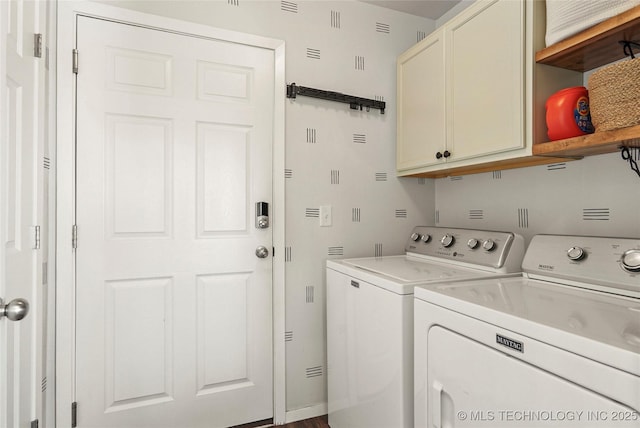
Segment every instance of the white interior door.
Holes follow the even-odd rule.
[[[0,297],[3,301],[0,307],[0,427],[24,427],[37,418],[40,402],[35,385],[40,383],[39,359],[35,356],[40,350],[36,343],[40,330],[36,330],[40,309],[38,299],[41,284],[40,255],[35,241],[36,226],[41,219],[43,115],[42,61],[34,57],[34,35],[38,30],[42,3],[30,1],[1,1],[0,6],[0,42],[2,47],[0,59],[0,74],[3,79],[0,90]],[[26,317],[18,321],[14,320],[20,312],[26,312]],[[10,312],[5,315],[5,308]]]
[[[79,427],[224,427],[273,417],[272,366],[272,258],[257,258],[256,247],[272,248],[272,230],[255,228],[255,202],[271,202],[274,73],[274,54],[272,50],[178,34],[81,16],[78,20],[77,130],[76,369],[77,422]]]

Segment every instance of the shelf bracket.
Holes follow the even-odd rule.
[[[635,59],[635,55],[634,54],[633,49],[640,49],[640,43],[633,41],[623,40],[619,40],[619,44],[623,46],[623,51],[625,55],[631,57],[631,59]]]
[[[382,101],[358,97],[330,91],[299,86],[294,83],[287,85],[287,98],[295,99],[298,95],[349,104],[351,109],[358,110],[366,109],[367,112],[372,108],[379,109],[381,114],[384,114],[386,103]]]

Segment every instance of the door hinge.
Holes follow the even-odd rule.
[[[71,428],[76,428],[77,426],[77,402],[73,402],[71,405]]]
[[[39,423],[38,419],[34,419],[36,420],[31,421],[30,428],[37,428],[39,427]]]
[[[79,62],[79,54],[77,49],[73,49],[72,54],[72,69],[74,74],[78,74]]]
[[[72,228],[72,247],[73,249],[77,249],[77,240],[78,238],[77,225],[73,225]]]
[[[34,57],[39,58],[43,57],[42,56],[42,34],[38,33],[37,33],[35,34],[34,35]]]
[[[40,226],[34,226],[33,228],[34,238],[33,245],[33,249],[40,249],[41,245],[41,230]]]

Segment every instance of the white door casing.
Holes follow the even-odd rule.
[[[208,422],[221,426],[274,416],[276,422],[284,419],[283,342],[272,337],[284,338],[283,263],[278,258],[259,259],[253,254],[257,245],[283,246],[283,104],[274,93],[280,82],[283,88],[283,43],[101,6],[79,4],[94,14],[136,24],[136,27],[78,15],[78,5],[62,6],[59,28],[65,27],[64,19],[77,20],[79,58],[77,176],[63,172],[62,164],[73,161],[73,147],[58,147],[58,271],[59,285],[66,274],[73,279],[74,256],[63,236],[70,237],[71,224],[78,223],[76,301],[67,307],[71,316],[58,306],[58,424],[69,419],[71,401],[78,401],[78,425],[185,425],[186,415],[192,418],[189,427]],[[254,202],[270,201],[272,230],[254,229]],[[274,151],[260,152],[254,126],[274,142]],[[267,178],[241,183],[256,176],[255,161],[267,158]],[[73,93],[59,96],[60,117],[72,111]],[[251,71],[251,54],[270,59],[262,70]],[[58,302],[76,299],[72,288],[58,286]],[[244,210],[239,216],[216,209],[215,198],[226,198],[226,208]],[[246,173],[230,165],[233,159],[252,162]],[[73,31],[60,30],[60,46],[73,39]],[[230,309],[229,298],[245,304],[243,313]],[[60,48],[59,75],[70,69]],[[257,287],[254,270],[269,279],[263,288]],[[248,355],[255,341],[267,358]],[[235,192],[213,192],[211,185],[233,186]],[[59,122],[59,134],[73,135],[68,123]],[[73,218],[73,194],[77,192],[77,218]],[[186,99],[200,97],[195,111]],[[248,360],[231,355],[247,351]],[[257,302],[269,302],[266,314]],[[255,396],[236,394],[255,389]],[[164,89],[161,78],[174,83]],[[59,91],[69,77],[60,77]]]
[[[29,311],[23,320],[12,321],[4,317],[0,319],[0,427],[25,426],[42,416],[41,378],[44,374],[42,352],[43,325],[42,284],[42,265],[45,249],[38,241],[36,234],[46,234],[43,223],[44,168],[43,161],[45,126],[45,59],[36,57],[34,35],[43,33],[45,14],[45,4],[41,2],[2,1],[0,5],[0,42],[2,49],[0,60],[0,75],[4,78],[0,87],[0,145],[0,297],[5,305],[15,299],[25,299],[29,305]]]

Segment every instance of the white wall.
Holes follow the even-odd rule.
[[[640,237],[640,176],[630,169],[629,163],[621,159],[619,153],[588,157],[580,160],[557,164],[471,175],[455,178],[445,178],[436,180],[437,225],[441,226],[507,230],[522,234],[528,242],[534,234],[555,234],[630,237]],[[636,161],[640,163],[640,149],[631,153]]]
[[[302,97],[286,104],[286,184],[286,249],[275,249],[286,257],[286,331],[287,411],[316,406],[321,410],[326,402],[325,259],[330,258],[399,254],[412,227],[419,224],[432,225],[434,221],[434,184],[433,180],[399,179],[395,177],[396,56],[433,30],[436,22],[355,1],[276,1],[214,0],[210,1],[108,1],[109,4],[223,28],[285,40],[286,44],[286,80],[291,83],[387,101],[387,109],[383,116],[376,110],[364,112],[350,110],[348,105]],[[333,209],[333,226],[320,228],[316,210],[322,205],[331,205]]]

